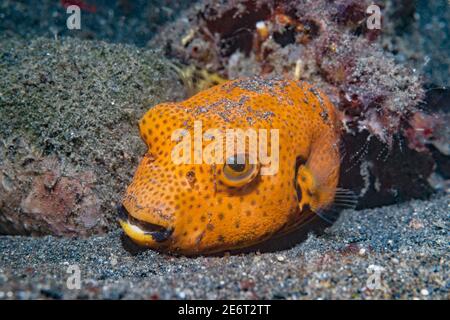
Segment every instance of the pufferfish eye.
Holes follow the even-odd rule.
[[[228,158],[219,177],[222,182],[227,185],[231,187],[240,187],[245,185],[251,182],[258,176],[260,167],[258,163],[254,164],[249,163],[248,155],[241,156],[235,155]],[[244,159],[244,163],[239,163]]]

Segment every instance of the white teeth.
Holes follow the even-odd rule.
[[[139,226],[132,224],[129,220],[128,223],[133,232],[140,233],[144,234],[145,233]]]

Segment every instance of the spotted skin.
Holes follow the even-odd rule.
[[[148,111],[139,122],[140,133],[148,148],[123,199],[122,205],[134,221],[144,221],[166,232],[167,239],[156,237],[135,228],[131,222],[122,219],[121,224],[127,235],[138,244],[162,251],[168,251],[188,255],[211,253],[247,247],[261,242],[281,233],[294,229],[312,216],[314,212],[325,208],[332,203],[338,181],[340,158],[337,114],[333,106],[325,95],[307,83],[281,79],[250,78],[230,81],[201,92],[183,102],[159,104]],[[174,130],[182,128],[192,131],[194,120],[202,120],[203,132],[209,128],[230,129],[279,129],[279,171],[274,175],[260,175],[242,187],[232,188],[222,183],[218,178],[224,165],[196,164],[174,164],[170,154],[177,141],[171,141],[171,135]],[[207,145],[209,141],[203,141],[203,146]]]

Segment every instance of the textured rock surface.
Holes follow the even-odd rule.
[[[382,38],[382,42],[385,49],[394,53],[397,61],[402,62],[407,62],[423,74],[426,82],[431,83],[435,87],[450,85],[450,61],[449,57],[450,47],[450,3],[444,0],[432,1],[427,1],[421,0],[417,1],[401,0],[383,0],[385,17]]]
[[[61,41],[40,38],[32,41],[2,39],[0,48],[0,233],[23,234],[87,235],[105,231],[114,226],[115,206],[121,193],[133,174],[139,158],[145,149],[137,130],[137,121],[148,108],[161,101],[176,100],[184,91],[175,74],[158,53],[138,49],[132,46],[113,45],[100,42],[65,39]]]

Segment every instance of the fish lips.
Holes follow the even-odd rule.
[[[130,215],[125,207],[121,204],[116,207],[118,214],[118,218],[121,225],[131,225],[137,232],[141,233],[145,236],[151,236],[154,241],[158,243],[161,243],[166,241],[170,238],[174,231],[173,227],[168,228],[143,221],[138,220]]]

